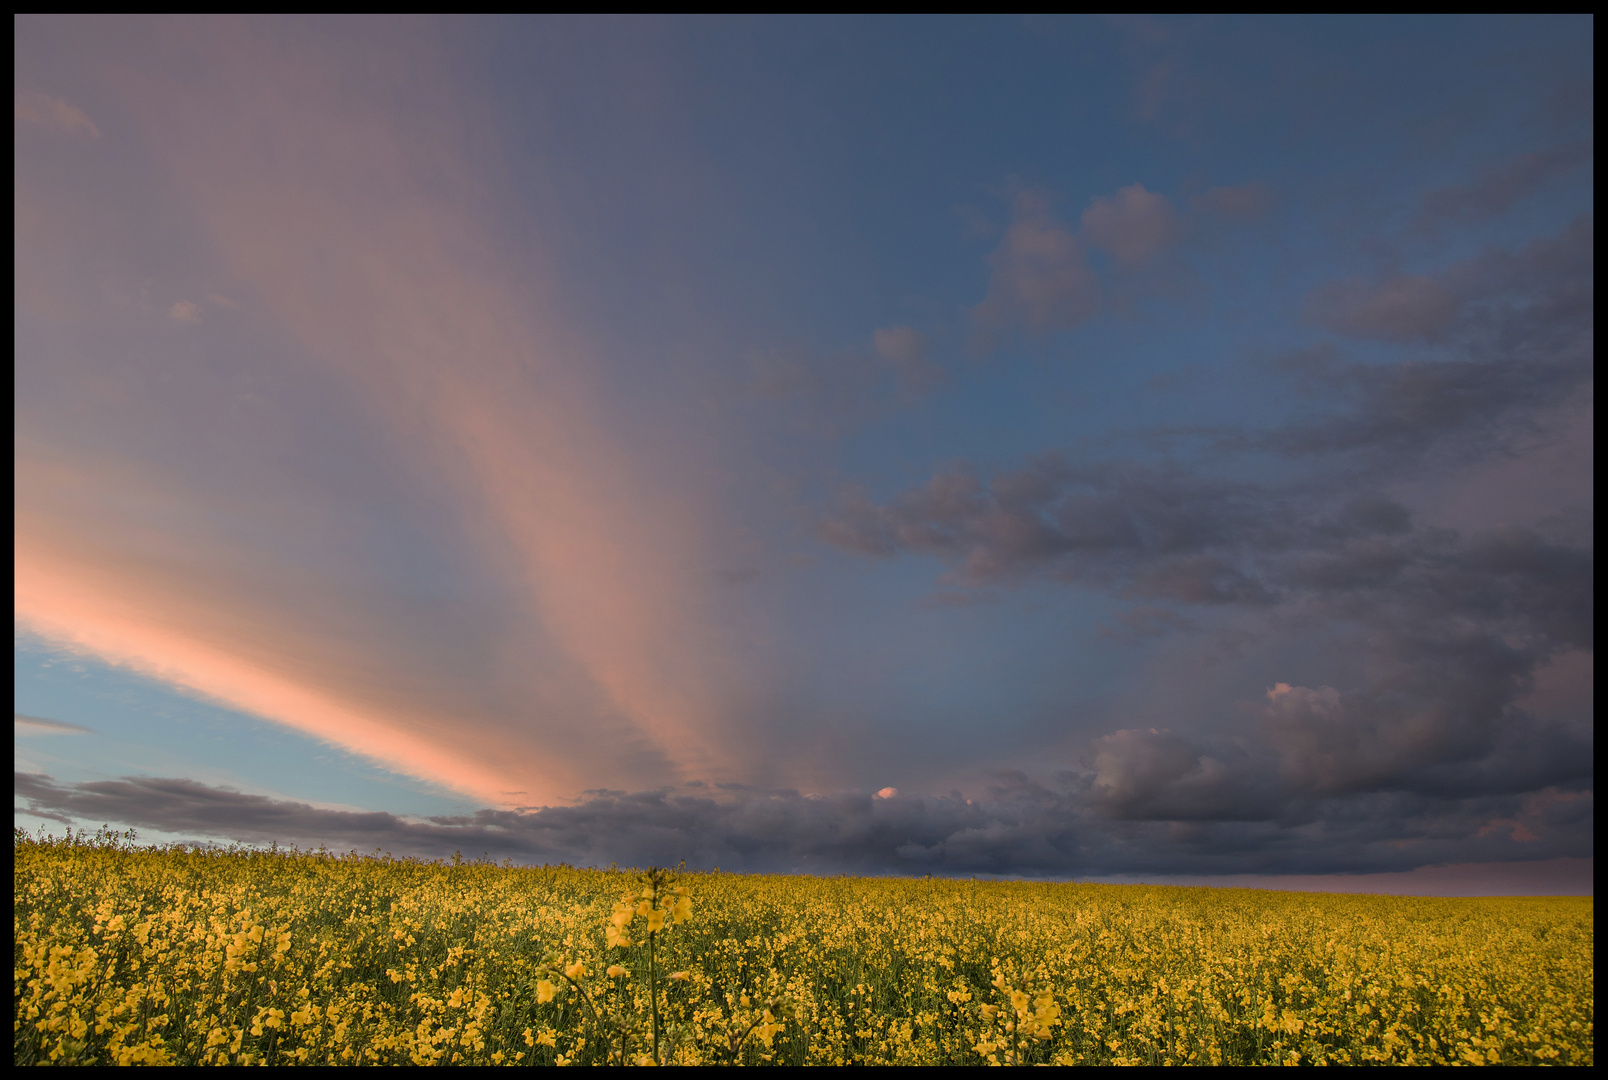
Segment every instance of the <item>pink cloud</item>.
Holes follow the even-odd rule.
[[[169,317],[176,322],[191,324],[199,324],[202,320],[202,311],[199,305],[185,300],[179,300],[173,304],[169,311]]]
[[[1099,310],[1100,284],[1087,263],[1079,240],[1052,216],[1044,193],[1028,191],[1016,196],[1012,222],[997,250],[988,258],[992,273],[987,297],[971,311],[973,318],[984,337],[977,343],[985,347],[1000,330],[1019,324],[1034,332],[1071,328],[1093,317]]]
[[[70,134],[80,134],[97,139],[102,132],[83,110],[60,99],[41,92],[17,90],[14,94],[14,119],[28,125],[50,129]]]
[[[1142,184],[1136,183],[1119,190],[1113,198],[1095,198],[1081,216],[1081,235],[1093,246],[1105,251],[1123,264],[1136,265],[1176,241],[1179,234],[1179,225],[1171,204],[1164,196],[1146,190]]]

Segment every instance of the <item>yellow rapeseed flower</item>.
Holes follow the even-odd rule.
[[[445,866],[379,857],[125,849],[104,843],[18,840],[14,846],[14,1062],[28,1064],[612,1064],[642,1056],[669,1064],[909,1065],[914,1064],[1594,1064],[1594,915],[1590,898],[1437,899],[1027,882],[683,874],[674,880],[658,870],[648,897],[635,873],[554,867]],[[650,970],[647,937],[627,933],[643,904],[660,912]]]

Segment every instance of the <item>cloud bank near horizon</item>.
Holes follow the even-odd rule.
[[[15,792],[39,818],[121,823],[199,839],[220,838],[262,847],[272,843],[438,859],[452,855],[588,866],[687,865],[741,872],[1031,877],[1190,876],[1305,876],[1331,874],[1338,865],[1351,874],[1391,873],[1450,863],[1591,859],[1592,793],[1551,789],[1533,795],[1446,800],[1401,793],[1377,800],[1394,825],[1360,816],[1335,800],[1305,798],[1240,820],[1187,822],[1116,817],[1099,777],[1067,775],[1046,786],[1019,774],[998,777],[981,799],[856,792],[822,795],[697,783],[670,790],[592,793],[574,805],[408,820],[389,814],[322,809],[172,778],[136,778],[62,785],[40,774],[15,774]],[[1532,824],[1550,837],[1541,843],[1530,830]],[[1468,831],[1478,832],[1478,844],[1463,842]]]

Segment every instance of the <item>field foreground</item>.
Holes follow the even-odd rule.
[[[117,840],[37,841],[17,833],[14,844],[15,1062],[34,1063],[582,1064],[661,1061],[762,1064],[1522,1063],[1592,1065],[1594,920],[1592,898],[1439,899],[1047,883],[684,874],[652,882],[636,872],[432,863],[321,854],[138,849]]]

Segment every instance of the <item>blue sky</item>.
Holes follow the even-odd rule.
[[[705,862],[735,868],[1323,883],[1435,891],[1591,889],[1592,32],[1590,18],[674,19],[28,19],[16,20],[17,640],[17,823],[136,826],[152,838],[298,842],[438,854],[481,846],[523,860]]]

